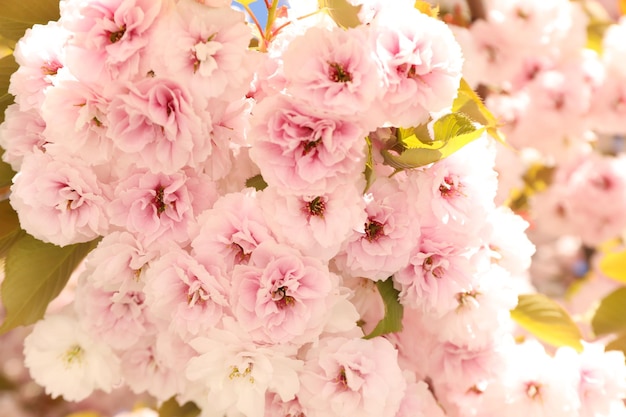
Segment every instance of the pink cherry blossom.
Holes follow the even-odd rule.
[[[427,121],[431,112],[438,112],[448,107],[456,95],[462,68],[461,50],[452,33],[444,23],[429,17],[415,9],[399,11],[389,8],[378,14],[373,23],[375,32],[375,50],[384,70],[386,90],[381,99],[382,109],[391,125],[399,127],[409,127],[416,126]]]
[[[342,250],[335,259],[340,268],[344,268],[353,275],[365,277],[376,281],[384,280],[401,269],[408,263],[411,252],[418,242],[419,234],[419,218],[409,202],[410,194],[407,189],[392,179],[379,178],[372,186],[365,210],[367,215],[367,219],[362,230],[352,232],[346,241]]]
[[[284,73],[287,80],[287,90],[292,95],[306,100],[312,107],[322,109],[344,117],[359,121],[370,130],[381,124],[379,115],[367,113],[369,109],[380,95],[383,83],[383,79],[370,47],[369,40],[371,34],[367,27],[360,26],[346,30],[340,29],[326,30],[315,27],[309,29],[303,36],[297,37],[293,40],[284,54]]]
[[[114,80],[131,80],[138,76],[142,67],[141,63],[146,47],[150,41],[150,32],[163,6],[163,0],[69,0],[62,6],[61,21],[64,27],[72,33],[66,50],[68,67],[75,76],[83,82],[103,85]]]
[[[46,90],[55,83],[58,73],[65,65],[65,44],[70,34],[57,22],[51,22],[46,25],[35,25],[27,31],[16,45],[13,55],[19,67],[17,71],[11,75],[9,91],[15,98],[22,111],[33,109],[38,111],[44,101]]]
[[[151,263],[145,275],[146,285],[144,289],[146,296],[146,302],[152,315],[163,323],[164,327],[184,338],[206,331],[217,325],[221,320],[223,312],[228,306],[222,273],[217,265],[208,270],[201,265],[184,250],[177,248],[168,252]]]
[[[359,230],[366,221],[365,209],[365,203],[358,189],[350,183],[345,187],[340,187],[331,192],[326,192],[320,195],[303,196],[286,193],[279,187],[269,186],[258,195],[267,219],[279,242],[288,244],[301,251],[304,255],[316,257],[325,261],[335,256],[339,250],[342,243],[352,231]]]
[[[122,180],[116,185],[113,199],[108,207],[107,212],[112,224],[124,228],[142,239],[145,244],[149,244],[160,238],[169,239],[182,243],[189,240],[187,229],[198,214],[210,206],[214,197],[214,190],[211,183],[198,176],[179,173],[168,175],[162,173],[158,174],[138,170],[128,177]]]
[[[236,265],[232,275],[232,286],[230,299],[234,314],[243,328],[248,332],[255,341],[269,343],[295,343],[302,344],[308,341],[315,341],[323,329],[330,305],[329,296],[336,280],[332,278],[327,266],[317,259],[304,256],[294,249],[268,241],[260,244],[252,253],[248,265]]]
[[[330,191],[341,183],[356,182],[364,169],[365,159],[365,131],[356,123],[338,118],[332,114],[282,95],[277,95],[265,99],[255,107],[253,125],[250,134],[254,141],[250,156],[260,168],[264,179],[268,184],[286,188],[294,193],[303,194],[320,193],[326,190]]]
[[[37,151],[43,152],[48,141],[44,133],[46,124],[37,110],[22,111],[17,104],[12,104],[5,111],[5,120],[0,126],[0,145],[4,150],[2,158],[5,162],[9,163],[16,172],[21,168],[23,157]]]
[[[11,204],[17,211],[23,228],[38,239],[63,246],[70,244],[89,241],[105,233],[108,225],[104,211],[108,198],[101,184],[92,170],[79,160],[71,158],[53,158],[47,154],[38,152],[26,157],[23,161],[20,174],[15,177],[11,197]]]
[[[397,352],[389,342],[382,338],[366,339],[325,338],[315,347],[308,352],[303,370],[300,375],[302,387],[298,394],[298,398],[306,411],[306,415],[311,417],[357,415],[367,417],[394,417],[398,411],[406,388],[406,383],[397,362]]]
[[[210,154],[212,144],[207,138],[212,126],[197,115],[191,95],[181,84],[169,79],[149,77],[140,81],[113,86],[106,94],[113,97],[106,113],[107,136],[111,139],[117,148],[128,155],[132,164],[149,169],[153,172],[173,173],[187,166],[195,166],[197,161],[202,160]]]

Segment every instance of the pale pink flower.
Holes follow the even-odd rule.
[[[394,287],[400,290],[399,299],[401,303],[412,308],[419,308],[426,314],[430,316],[439,317],[455,309],[458,305],[455,299],[456,294],[470,289],[473,281],[473,276],[476,272],[476,266],[471,263],[466,249],[453,244],[434,241],[424,236],[419,245],[411,255],[408,265],[393,275]]]
[[[330,191],[342,183],[358,181],[364,168],[365,160],[365,140],[366,132],[356,123],[339,118],[331,113],[320,111],[320,107],[316,108],[284,95],[275,95],[264,100],[254,108],[254,116],[252,129],[250,133],[253,143],[250,155],[261,170],[263,177],[268,184],[285,188],[299,194],[321,193],[325,191]]]
[[[19,67],[10,77],[9,92],[15,96],[15,102],[19,104],[21,110],[26,111],[32,109],[39,111],[44,100],[47,89],[55,83],[58,73],[65,65],[65,47],[69,34],[58,22],[51,22],[46,25],[35,25],[31,28],[27,29],[24,35],[16,45],[13,55]]]
[[[333,278],[326,265],[317,259],[302,255],[294,249],[268,241],[260,244],[252,253],[248,265],[236,265],[232,275],[232,286],[230,299],[234,315],[242,326],[254,340],[260,343],[303,343],[316,340],[323,328],[330,306],[330,296],[337,279]]]
[[[583,343],[584,349],[582,353],[578,354],[571,348],[562,347],[556,352],[555,359],[563,361],[565,366],[571,366],[577,369],[580,375],[578,390],[581,403],[580,417],[604,416],[612,416],[611,409],[615,404],[619,404],[623,409],[623,401],[626,396],[626,368],[623,351],[605,351],[604,347],[600,344]]]
[[[150,43],[151,30],[161,11],[163,0],[90,0],[86,1],[68,0],[61,9],[61,21],[64,27],[72,33],[66,49],[67,65],[73,74],[81,81],[103,85],[114,80],[131,80],[140,75],[141,65],[146,46]]]
[[[368,27],[361,26],[346,30],[339,28],[328,30],[315,27],[311,28],[303,35],[294,39],[284,54],[284,73],[287,80],[287,92],[304,100],[313,107],[361,122],[369,130],[378,126],[381,122],[379,114],[370,114],[369,110],[376,99],[380,96],[383,83],[383,79],[370,46],[370,31]]]
[[[284,402],[293,400],[300,387],[297,371],[302,367],[302,362],[294,358],[295,349],[284,346],[263,347],[253,343],[246,333],[231,322],[225,324],[225,330],[214,329],[205,337],[196,338],[189,343],[199,354],[190,359],[186,368],[186,377],[197,388],[201,388],[201,393],[194,399],[206,415],[242,415],[246,417],[263,417],[267,393],[277,393]]]
[[[447,25],[412,8],[398,10],[390,8],[379,12],[373,22],[376,53],[384,71],[386,88],[381,100],[381,109],[387,117],[387,122],[394,126],[409,127],[416,126],[427,121],[431,112],[439,112],[450,106],[457,93],[463,63],[461,49]]]
[[[149,244],[160,238],[170,239],[180,243],[186,242],[190,239],[187,228],[197,215],[210,206],[214,197],[215,191],[212,184],[201,176],[194,174],[187,175],[183,172],[167,175],[162,173],[158,174],[137,170],[124,179],[118,182],[115,187],[114,196],[107,210],[111,223],[124,228],[140,238],[145,244]]]
[[[144,292],[140,290],[121,293],[113,291],[106,291],[95,286],[89,279],[87,275],[83,274],[76,290],[75,307],[81,324],[91,336],[97,337],[105,343],[115,349],[122,350],[132,347],[144,334],[154,331],[154,327],[147,313]]]
[[[42,117],[47,122],[44,134],[47,140],[55,144],[55,153],[75,155],[91,165],[110,163],[113,153],[113,143],[110,138],[106,137],[107,125],[106,113],[108,106],[109,100],[88,85],[72,79],[65,78],[60,80],[53,86],[47,89],[41,108]]]
[[[305,255],[319,258],[325,262],[337,254],[343,242],[353,230],[359,230],[366,221],[365,209],[365,203],[358,189],[350,183],[345,186],[337,188],[331,192],[325,192],[318,195],[303,196],[286,193],[279,187],[270,186],[259,193],[259,199],[267,219],[278,241],[294,247]]]
[[[67,401],[79,401],[84,399],[97,389],[110,392],[113,387],[120,382],[120,363],[118,358],[106,344],[88,335],[79,325],[78,318],[70,314],[58,314],[47,316],[36,324],[32,332],[24,341],[25,364],[29,368],[31,376],[39,384],[45,387],[46,393],[55,398],[62,395]]]
[[[504,415],[512,417],[570,417],[577,414],[580,407],[580,400],[577,392],[579,375],[574,362],[550,357],[538,341],[528,341],[509,349],[506,359],[506,368],[497,383],[490,384],[485,392],[484,405],[485,409],[489,411],[488,415]]]
[[[160,401],[165,401],[184,390],[187,382],[182,371],[188,361],[194,354],[193,349],[175,335],[162,330],[155,335],[143,335],[140,341],[133,346],[125,350],[121,355],[122,374],[125,382],[135,394],[147,393],[155,397]]]
[[[300,375],[302,387],[298,393],[298,398],[305,409],[307,417],[337,416],[392,417],[399,411],[406,387],[406,383],[401,370],[397,363],[397,352],[389,342],[383,338],[365,339],[327,338],[321,340],[319,345],[311,349],[307,354],[304,368]]]
[[[445,417],[446,415],[443,409],[434,396],[428,384],[423,381],[412,381],[408,380],[407,385],[406,392],[396,417]]]
[[[150,77],[137,82],[114,85],[106,94],[112,97],[106,116],[107,135],[119,150],[128,155],[129,162],[140,167],[149,169],[153,172],[173,173],[187,166],[194,166],[208,156],[211,150],[211,143],[208,139],[211,126],[206,117],[201,119],[194,105],[190,92],[182,85],[170,79]]]
[[[212,267],[208,269],[201,265],[183,249],[177,248],[169,251],[151,263],[149,268],[146,272],[145,279],[146,285],[144,289],[148,308],[152,315],[159,320],[172,332],[184,338],[206,331],[217,325],[221,320],[223,312],[228,306],[224,279],[218,265]]]
[[[215,203],[211,209],[202,213],[198,219],[198,230],[191,243],[194,257],[201,263],[207,267],[214,264],[216,258],[223,262],[228,273],[230,273],[236,264],[246,264],[252,252],[261,242],[274,239],[264,217],[254,191],[248,189],[247,191],[228,194],[221,197]]]
[[[257,56],[248,46],[252,37],[252,32],[246,23],[244,14],[229,7],[207,7],[196,1],[190,0],[179,0],[173,12],[166,15],[155,31],[155,36],[150,49],[151,67],[157,74],[170,74],[178,81],[188,86],[194,96],[200,99],[205,99],[219,97],[225,100],[231,100],[243,97],[246,93],[252,80]]]
[[[85,261],[86,275],[91,283],[96,287],[108,292],[116,292],[122,296],[128,292],[135,292],[142,291],[145,284],[144,277],[145,271],[151,261],[159,255],[155,247],[146,247],[135,236],[128,232],[114,231],[103,238],[95,249],[89,253]]]
[[[18,213],[22,227],[36,238],[62,246],[70,244],[89,241],[105,233],[108,226],[104,211],[107,200],[103,187],[92,170],[78,159],[60,157],[53,159],[50,155],[38,152],[25,158],[19,174],[15,177],[10,198],[11,204]]]
[[[401,269],[407,264],[414,247],[418,244],[419,232],[419,221],[417,213],[409,202],[412,195],[408,187],[401,185],[393,179],[379,178],[372,186],[365,210],[367,215],[367,219],[362,230],[352,232],[345,243],[344,247],[335,259],[339,268],[356,276],[361,276],[377,281],[386,279]]]
[[[44,133],[46,125],[39,112],[34,109],[26,111],[21,110],[17,104],[11,104],[5,111],[5,120],[0,126],[0,145],[5,151],[2,158],[5,162],[9,163],[15,171],[19,171],[21,167],[24,156],[29,155],[37,151],[45,152],[45,145],[49,142]]]

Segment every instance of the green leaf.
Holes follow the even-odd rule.
[[[258,191],[261,191],[265,189],[268,185],[264,180],[261,174],[258,174],[258,175],[248,178],[245,183],[246,187],[250,187],[254,188]]]
[[[7,107],[14,102],[13,96],[8,92],[10,76],[17,70],[18,66],[13,57],[13,54],[0,59],[0,123],[4,122],[4,114]]]
[[[358,17],[361,6],[353,6],[346,0],[318,0],[318,4],[321,10],[325,10],[340,27],[347,28],[351,28],[359,26],[361,23]]]
[[[436,121],[433,126],[434,139],[424,133],[425,129],[423,125],[413,128],[413,133],[409,136],[399,140],[405,149],[397,153],[397,149],[383,149],[381,153],[386,164],[398,170],[410,169],[427,165],[438,161],[449,156],[467,144],[479,138],[484,133],[485,128],[477,128],[467,116],[457,113],[452,113],[444,116]],[[402,135],[408,134],[406,130]]]
[[[496,118],[487,108],[480,97],[476,94],[468,83],[463,79],[461,79],[460,85],[455,99],[452,106],[452,113],[462,113],[474,121],[486,127],[487,133],[502,143],[506,143],[504,136],[498,129],[499,124]]]
[[[582,336],[580,330],[564,308],[560,306],[557,302],[542,294],[528,294],[519,296],[518,305],[511,312],[511,317],[523,328],[544,342],[556,346],[569,346],[580,352],[584,349],[581,342]]]
[[[7,39],[16,40],[20,39],[26,30],[36,24],[45,24],[50,21],[58,20],[59,16],[59,0],[21,0],[17,1],[11,0],[0,0],[0,8],[2,12],[0,16],[0,35]]]
[[[605,254],[602,258],[599,263],[599,267],[602,273],[608,277],[615,280],[619,282],[626,283],[626,249],[618,252],[609,252]]]
[[[0,258],[4,257],[13,243],[25,233],[21,228],[17,214],[10,205],[9,200],[0,201]]]
[[[193,402],[188,402],[181,406],[178,403],[174,397],[172,397],[164,403],[162,405],[159,409],[158,412],[159,417],[195,417],[199,415],[201,411]]]
[[[617,337],[610,342],[606,344],[605,348],[605,352],[606,351],[614,350],[621,351],[626,355],[626,333],[623,333],[618,335],[618,337]]]
[[[6,318],[0,329],[0,335],[18,326],[32,324],[43,317],[48,305],[64,288],[71,274],[81,261],[97,245],[97,240],[90,242],[61,247],[42,242],[29,235],[25,234],[14,243],[9,250],[5,262],[5,278],[1,287],[2,302],[6,310]]]
[[[600,304],[596,310],[591,322],[593,330],[596,336],[604,335],[616,332],[626,331],[626,287],[621,287],[611,293],[601,300]]]
[[[373,146],[370,137],[366,136],[365,140],[367,145],[367,154],[365,167],[363,172],[366,182],[365,188],[363,192],[366,193],[374,182],[375,178],[373,154]]]
[[[391,277],[383,281],[377,281],[376,284],[384,304],[385,315],[384,316],[370,334],[364,336],[365,339],[369,339],[389,333],[398,332],[402,330],[403,307],[398,300],[399,291],[394,288],[392,279]]]

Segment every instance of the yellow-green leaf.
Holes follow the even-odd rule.
[[[624,333],[618,335],[618,336],[608,343],[607,343],[605,347],[605,351],[615,350],[620,351],[626,354],[626,334]]]
[[[8,250],[15,241],[24,234],[24,231],[21,229],[17,214],[10,205],[8,200],[0,201],[0,258],[4,257]]]
[[[25,234],[13,243],[7,254],[5,261],[5,277],[1,287],[2,303],[6,310],[5,320],[0,327],[0,335],[18,326],[31,324],[42,318],[48,305],[64,288],[71,274],[80,262],[96,245],[97,241],[61,247],[42,242],[29,235]]]
[[[14,102],[13,96],[8,93],[8,91],[10,76],[17,70],[18,66],[11,54],[0,59],[0,123],[4,122],[4,113],[7,107]]]
[[[433,6],[430,2],[423,0],[416,0],[414,6],[414,8],[418,10],[422,13],[434,18],[437,18],[439,13],[439,6]]]
[[[621,287],[611,293],[602,299],[591,321],[593,331],[598,336],[619,332],[626,331],[626,287]]]
[[[599,263],[599,268],[604,275],[619,282],[626,283],[626,248],[625,250],[614,252],[614,251],[604,254]]]
[[[444,116],[436,121],[433,126],[434,138],[424,137],[424,127],[414,128],[412,134],[399,140],[400,144],[404,149],[383,149],[381,153],[386,164],[398,170],[410,169],[427,165],[438,161],[449,156],[467,144],[479,138],[484,133],[485,127],[477,128],[467,116],[457,113],[452,113]],[[401,134],[408,135],[410,131],[405,130]]]
[[[51,21],[58,20],[59,16],[59,0],[0,0],[0,10],[2,10],[0,17],[0,35],[11,40],[17,40],[21,38],[26,30],[36,24],[45,24]]]
[[[346,28],[350,28],[358,26],[361,23],[358,17],[361,6],[354,6],[346,0],[318,0],[319,8],[327,12],[335,22],[341,27]]]
[[[367,145],[367,154],[365,167],[363,172],[366,182],[365,188],[363,192],[366,193],[373,183],[375,179],[374,165],[373,152],[373,146],[370,137],[366,136],[365,140]]]
[[[398,300],[399,291],[394,288],[392,279],[391,277],[383,281],[377,281],[376,284],[380,295],[383,301],[384,305],[385,314],[374,329],[368,335],[364,336],[365,339],[369,339],[389,333],[398,332],[402,330],[403,307]]]
[[[158,412],[159,417],[197,417],[200,413],[200,409],[192,402],[188,402],[181,406],[178,403],[174,397],[172,397],[164,403],[162,405],[159,409]]]
[[[544,342],[556,346],[569,346],[580,352],[584,349],[581,342],[582,336],[580,330],[564,308],[560,306],[557,302],[542,294],[527,294],[519,296],[518,305],[511,312],[511,317],[523,328]]]
[[[461,113],[467,116],[472,120],[486,127],[487,133],[502,143],[506,142],[503,134],[498,130],[499,124],[495,116],[487,109],[482,100],[465,80],[461,79],[457,95],[453,103],[452,108],[452,113]]]

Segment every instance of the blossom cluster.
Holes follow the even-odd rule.
[[[72,304],[40,321],[25,341],[25,360],[33,378],[53,396],[79,401],[98,389],[108,392],[122,385],[160,400],[194,401],[205,417],[354,416],[579,416],[626,415],[626,368],[622,355],[588,343],[581,354],[563,347],[552,356],[537,342],[515,343],[511,315],[519,294],[531,290],[527,272],[534,247],[523,233],[529,224],[497,203],[496,145],[486,134],[447,158],[421,168],[398,172],[384,164],[379,151],[395,138],[397,128],[412,128],[450,110],[464,69],[461,49],[448,25],[415,9],[413,1],[358,1],[360,25],[345,29],[322,12],[302,19],[288,10],[281,29],[262,54],[249,48],[252,33],[243,15],[223,1],[167,0],[63,0],[59,21],[33,27],[15,47],[19,69],[10,80],[15,101],[0,128],[4,158],[17,171],[10,199],[24,229],[38,239],[62,246],[102,238],[83,263]],[[404,309],[402,330],[380,336],[374,330],[386,312],[378,289],[390,283]],[[246,179],[260,175],[266,187],[246,188]],[[562,27],[555,27],[554,38],[568,37]],[[373,183],[363,174],[370,167]]]

